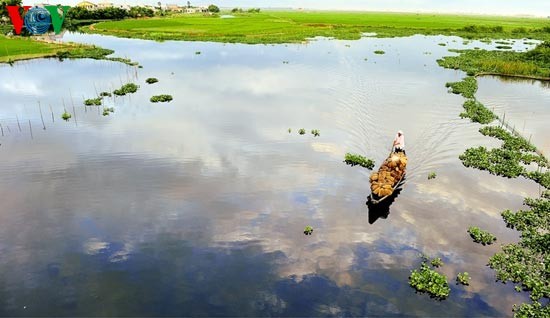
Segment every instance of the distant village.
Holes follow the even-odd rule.
[[[186,6],[182,6],[175,4],[161,4],[159,1],[159,6],[145,5],[136,5],[137,7],[141,7],[153,10],[155,12],[159,10],[181,13],[186,13],[190,14],[197,13],[209,13],[208,6],[192,6],[188,1]],[[94,3],[89,1],[83,1],[76,4],[76,8],[77,7],[83,8],[91,11],[104,9],[109,8],[118,8],[126,10],[130,10],[133,6],[125,4],[114,4],[114,3],[105,1],[105,2]]]

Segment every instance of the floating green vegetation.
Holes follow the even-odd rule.
[[[440,66],[451,69],[459,69],[466,72],[469,75],[488,74],[520,76],[534,78],[541,78],[546,79],[550,78],[550,41],[539,44],[532,50],[525,52],[501,51],[473,50],[452,50],[453,52],[460,53],[458,56],[448,56],[438,60],[437,61]]]
[[[164,95],[156,95],[151,97],[150,100],[150,101],[154,103],[161,102],[169,102],[173,100],[173,97],[170,95],[162,94]]]
[[[474,226],[470,226],[467,231],[474,240],[474,242],[479,243],[483,245],[489,245],[493,243],[497,238],[489,232],[482,230],[479,228]]]
[[[385,54],[385,51],[381,50],[375,50],[374,52],[375,54],[379,54],[380,55]]]
[[[289,61],[284,61],[281,63],[285,64],[289,64]]]
[[[320,131],[316,129],[312,129],[314,130],[311,130],[311,134],[315,135],[313,136],[316,137],[320,136]]]
[[[439,46],[446,46],[446,44],[444,43],[438,43]]]
[[[129,83],[124,85],[119,89],[114,90],[113,93],[114,94],[118,96],[123,96],[127,94],[134,93],[138,90],[139,86],[133,83]]]
[[[158,81],[158,79],[156,78],[147,78],[146,81],[146,83],[150,84],[157,83]]]
[[[458,82],[448,82],[445,86],[450,89],[452,93],[457,94],[461,94],[463,97],[468,98],[474,98],[474,94],[475,94],[478,88],[476,79],[471,76],[469,76]]]
[[[496,271],[497,280],[504,282],[510,281],[517,284],[515,289],[529,291],[532,304],[525,303],[518,306],[514,306],[515,316],[520,317],[549,317],[550,307],[541,304],[541,299],[550,299],[550,200],[544,198],[536,199],[526,198],[524,203],[530,209],[514,212],[507,210],[502,212],[502,216],[508,227],[518,230],[521,234],[520,242],[502,246],[502,251],[492,256],[489,261],[489,266]]]
[[[306,134],[306,130],[302,128],[301,129],[300,128],[298,132],[301,136],[302,135]]]
[[[105,49],[98,47],[94,46],[78,45],[73,45],[67,50],[61,50],[56,52],[56,57],[61,61],[65,59],[85,58],[89,58],[99,60],[107,60],[111,61],[120,62],[132,66],[138,65],[138,62],[133,62],[129,59],[122,58],[118,57],[106,57],[115,52],[113,50]]]
[[[312,227],[308,225],[308,227],[307,225],[304,229],[304,234],[307,235],[312,235],[313,231],[313,228]]]
[[[502,147],[506,149],[515,150],[522,150],[531,152],[536,150],[535,146],[526,140],[518,136],[515,136],[503,128],[498,126],[486,126],[479,129],[479,132],[484,135],[496,138],[501,140],[504,142]]]
[[[201,51],[197,51],[196,50],[195,55],[200,55],[201,53]]]
[[[512,46],[506,45],[498,45],[494,47],[498,49],[503,49],[507,50],[512,49]]]
[[[62,119],[66,121],[70,121],[69,120],[72,116],[71,114],[65,111],[64,112],[61,116]]]
[[[288,132],[289,134],[293,131],[292,130],[291,128],[288,128]]]
[[[467,99],[463,105],[465,112],[462,112],[460,115],[461,118],[470,118],[472,122],[476,122],[482,124],[486,124],[490,123],[497,118],[495,114],[488,109],[481,103],[474,99]]]
[[[110,97],[113,95],[109,92],[103,91],[105,92],[101,92],[100,95],[100,97]]]
[[[346,153],[344,162],[347,164],[352,166],[359,165],[365,168],[369,169],[373,169],[375,164],[373,160],[372,159],[368,159],[365,157],[361,155],[356,154]]]
[[[114,113],[114,108],[112,107],[108,108],[103,108],[103,112],[102,114],[103,116],[107,116],[111,113]]]
[[[456,278],[457,284],[468,285],[469,285],[469,280],[470,282],[471,278],[468,273],[469,272],[465,272],[463,273],[458,273]]]
[[[424,292],[428,293],[431,297],[440,300],[442,300],[448,297],[450,293],[450,289],[449,285],[445,276],[437,272],[433,269],[428,266],[426,257],[422,262],[420,268],[411,271],[411,275],[409,277],[409,283],[411,287],[415,288],[417,292],[424,293]]]
[[[480,147],[467,149],[459,158],[466,167],[473,167],[482,170],[488,170],[491,174],[514,178],[520,176],[525,172],[525,168],[520,164],[521,154],[517,151],[510,150],[499,148],[488,150],[484,147],[480,146]]]
[[[513,43],[506,41],[496,41],[493,43],[498,44],[509,45]]]
[[[428,175],[428,180],[430,180],[436,178],[436,173],[434,172],[430,172]]]
[[[84,102],[84,104],[87,106],[100,106],[102,103],[102,99],[101,97],[97,97],[99,98],[87,99]]]
[[[436,268],[440,267],[444,264],[441,258],[439,257],[435,258],[431,260],[431,265]]]

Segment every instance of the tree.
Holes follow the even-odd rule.
[[[208,6],[208,11],[213,13],[217,13],[220,12],[219,6],[218,8],[216,5],[212,4]]]
[[[8,11],[7,10],[7,6],[15,5],[17,6],[21,6],[22,4],[22,0],[1,0],[0,5],[0,17],[9,17]]]
[[[191,4],[190,1],[187,1],[187,7],[190,8],[191,8]]]

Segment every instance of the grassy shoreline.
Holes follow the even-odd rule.
[[[550,23],[548,19],[457,15],[445,15],[401,13],[308,11],[268,11],[254,14],[243,13],[233,14],[235,18],[223,19],[218,16],[188,15],[183,14],[160,18],[132,19],[104,22],[81,28],[81,32],[103,34],[129,38],[137,38],[151,40],[176,40],[221,42],[251,44],[269,44],[302,42],[317,36],[348,40],[360,39],[363,33],[374,32],[379,37],[409,36],[414,34],[437,35],[454,35],[466,38],[490,38],[494,39],[507,38],[533,38],[543,40],[550,40]]]
[[[11,64],[17,61],[27,60],[41,58],[57,58],[61,60],[65,59],[86,58],[108,60],[120,62],[133,66],[138,64],[128,59],[113,57],[108,57],[108,55],[113,54],[113,50],[101,48],[96,46],[70,43],[53,43],[35,40],[31,38],[17,37],[8,37],[0,35],[0,63],[4,63]]]

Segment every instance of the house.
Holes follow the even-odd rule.
[[[105,1],[103,2],[101,2],[97,4],[97,9],[103,9],[110,8],[114,6],[113,3]]]
[[[166,10],[168,11],[175,12],[184,12],[184,9],[176,4],[167,4],[166,6]]]
[[[204,6],[201,6],[197,7],[186,7],[184,12],[189,14],[198,13],[204,13],[209,12],[208,9],[208,7]]]
[[[93,10],[97,9],[97,5],[91,2],[87,1],[82,1],[78,3],[77,2],[76,7],[80,7],[84,8],[88,10]]]

